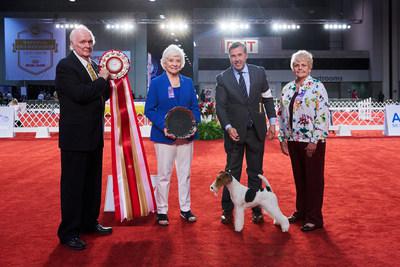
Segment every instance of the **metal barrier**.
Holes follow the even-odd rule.
[[[332,100],[329,102],[331,119],[330,124],[330,130],[337,131],[341,127],[345,126],[350,130],[384,130],[384,112],[386,104],[399,104],[399,102],[390,101],[380,102],[375,101],[370,98],[369,99],[357,101],[345,100]],[[50,102],[43,101],[31,103],[20,103],[20,108],[17,114],[17,119],[15,122],[15,132],[37,132],[38,128],[47,127],[50,132],[58,132],[59,114],[60,110],[58,102]],[[137,112],[138,123],[141,128],[143,136],[148,136],[151,123],[143,114],[144,106],[144,102],[135,102],[135,108]],[[104,115],[105,121],[105,131],[109,132],[111,128],[111,116],[109,107],[106,106],[106,110]],[[275,101],[276,106],[279,102]]]

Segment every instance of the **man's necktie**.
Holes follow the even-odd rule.
[[[87,69],[92,80],[93,81],[97,79],[97,75],[91,64],[92,63],[88,63],[87,65]]]
[[[241,88],[243,96],[247,98],[248,96],[246,84],[243,76],[243,72],[238,72],[240,76],[239,79],[239,87]]]
[[[88,63],[87,66],[88,71],[90,76],[92,80],[93,81],[97,79],[98,77],[92,65],[90,64],[92,63]],[[104,104],[104,99],[103,95],[100,96],[101,99],[101,103]],[[103,120],[104,122],[104,119]]]
[[[239,87],[241,88],[243,96],[247,99],[248,98],[248,94],[246,84],[243,76],[243,72],[239,72],[240,77],[239,78]],[[247,127],[247,128],[251,128],[253,126],[253,122],[251,118],[250,112],[248,112]]]

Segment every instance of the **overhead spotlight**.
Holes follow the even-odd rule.
[[[223,31],[227,31],[234,32],[240,30],[248,30],[250,27],[248,23],[247,22],[243,22],[239,20],[229,20],[227,21],[221,21],[218,23],[219,27],[219,29]]]
[[[105,26],[107,30],[113,29],[123,31],[128,31],[134,29],[134,25],[133,23],[125,22],[121,22],[123,23],[110,24],[106,24],[106,26]]]
[[[273,31],[279,31],[296,30],[300,29],[300,25],[293,23],[290,24],[286,23],[282,23],[274,22],[271,27]]]
[[[60,24],[56,24],[55,26],[57,29],[60,28]]]
[[[327,23],[329,24],[324,24],[323,26],[325,30],[346,30],[351,28],[351,25],[346,24],[332,23]]]
[[[189,27],[187,23],[185,21],[181,20],[172,20],[165,23],[161,23],[160,26],[161,30],[163,30],[170,33],[172,35],[174,35],[178,33],[183,33],[187,31]]]
[[[165,19],[166,18],[165,15],[161,14],[160,15],[160,19]]]
[[[69,2],[76,2],[76,0],[69,0]]]
[[[151,2],[155,2],[157,0],[148,0]]]

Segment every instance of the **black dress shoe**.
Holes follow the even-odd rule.
[[[305,224],[301,227],[301,231],[305,232],[309,232],[317,229],[322,228],[322,225],[316,225],[311,223],[307,223]]]
[[[252,215],[252,222],[255,224],[260,224],[264,222],[264,220],[263,215],[261,211],[257,212],[254,212],[253,210]]]
[[[227,212],[229,211],[223,211],[222,215],[221,216],[221,223],[227,225],[227,224],[231,224],[233,220],[233,216],[231,211]]]
[[[298,217],[294,215],[292,215],[288,217],[288,220],[290,224],[292,224],[302,219],[303,218]]]
[[[107,235],[112,233],[112,227],[107,227],[100,225],[102,224],[98,224],[93,227],[89,228],[86,228],[84,232],[89,233],[97,233],[101,235]]]
[[[78,237],[73,237],[73,238],[63,241],[61,241],[62,244],[70,248],[70,249],[77,250],[82,250],[86,248],[86,243]]]

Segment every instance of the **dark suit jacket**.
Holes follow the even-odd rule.
[[[264,68],[255,65],[247,64],[249,72],[250,82],[250,96],[246,99],[242,93],[233,71],[231,67],[226,70],[217,76],[216,101],[216,107],[217,115],[222,127],[225,129],[226,125],[231,124],[238,132],[241,141],[244,141],[247,131],[248,114],[250,113],[250,116],[254,124],[259,140],[264,141],[267,127],[266,125],[265,110],[269,119],[276,116],[273,100],[273,98],[262,98],[262,93],[266,92],[269,88]]]
[[[109,96],[109,86],[107,81],[102,78],[92,81],[86,69],[72,51],[68,56],[59,62],[56,69],[56,78],[55,83],[60,105],[59,136],[59,147],[64,150],[77,151],[91,151],[103,145],[104,113],[104,102]],[[95,71],[98,67],[94,65]]]

